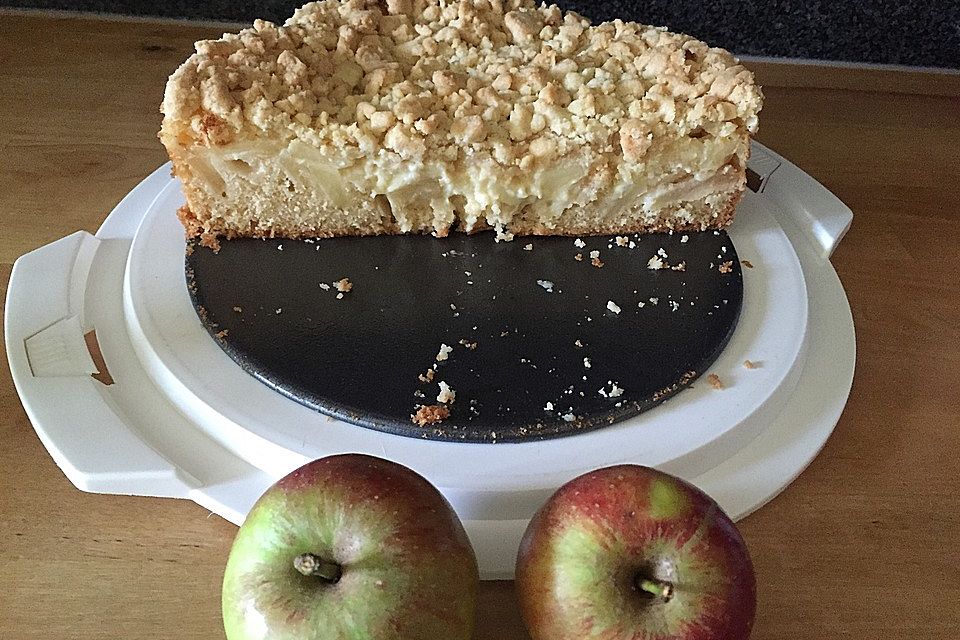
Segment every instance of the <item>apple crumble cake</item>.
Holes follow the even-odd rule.
[[[218,236],[312,237],[419,232],[445,236],[452,228],[468,232],[495,227],[501,234],[594,234],[718,228],[728,225],[745,186],[745,166],[763,97],[751,74],[731,54],[684,35],[620,20],[594,26],[577,14],[527,0],[325,0],[304,5],[282,26],[257,20],[252,28],[196,44],[196,52],[172,75],[165,90],[161,136],[188,201],[179,215],[189,234],[214,243]]]

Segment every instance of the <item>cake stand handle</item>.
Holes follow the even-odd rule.
[[[12,377],[26,412],[39,437],[67,478],[81,490],[102,493],[186,497],[197,484],[195,480],[140,439],[125,423],[111,399],[111,384],[123,385],[110,379],[95,348],[92,354],[88,341],[95,328],[85,323],[84,304],[88,288],[88,280],[102,241],[87,232],[78,232],[22,256],[16,261],[10,276],[5,305],[5,343]]]
[[[748,186],[754,191],[777,202],[779,206],[771,207],[781,224],[793,224],[815,245],[818,255],[827,261],[852,224],[853,213],[838,197],[795,165],[759,143],[753,141],[748,168]]]

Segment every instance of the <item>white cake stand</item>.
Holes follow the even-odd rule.
[[[846,402],[853,376],[855,347],[851,313],[829,257],[851,222],[852,214],[838,199],[795,166],[757,144],[750,166],[758,185],[744,199],[730,234],[740,256],[756,267],[744,270],[744,302],[740,322],[728,346],[711,368],[727,386],[719,392],[701,381],[651,411],[604,429],[543,442],[479,444],[426,441],[386,434],[331,420],[276,393],[241,370],[207,335],[190,302],[183,277],[183,232],[173,214],[183,198],[166,165],[142,182],[117,206],[94,237],[81,231],[21,257],[14,266],[7,295],[5,337],[14,382],[37,434],[64,473],[80,489],[93,492],[188,498],[238,524],[258,496],[277,478],[311,459],[339,452],[363,452],[395,460],[420,472],[443,491],[460,515],[473,542],[484,578],[511,578],[519,538],[533,512],[561,483],[596,467],[625,462],[647,464],[684,477],[707,491],[735,518],[743,517],[775,496],[809,464],[832,431]],[[90,376],[99,371],[84,336],[93,331],[113,383],[107,386]],[[742,363],[748,359],[761,365],[748,371]]]

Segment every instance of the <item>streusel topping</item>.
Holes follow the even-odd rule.
[[[753,77],[731,54],[684,35],[619,20],[594,26],[577,14],[523,0],[326,0],[305,5],[282,27],[259,19],[251,29],[196,44],[196,52],[171,78],[162,109],[179,140],[216,145],[231,143],[241,135],[278,134],[361,156],[386,148],[409,160],[428,155],[450,161],[481,151],[501,164],[526,168],[587,144],[599,151],[621,155],[626,162],[641,163],[656,136],[726,136],[739,129],[755,132],[762,97]]]

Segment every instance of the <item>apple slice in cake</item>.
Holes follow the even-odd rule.
[[[506,234],[593,234],[722,228],[730,222],[745,186],[745,166],[763,97],[751,74],[728,52],[662,29],[617,20],[594,26],[577,14],[524,0],[327,0],[302,6],[283,27],[259,20],[250,29],[196,44],[196,52],[171,77],[165,91],[161,137],[185,190],[187,204],[179,214],[189,234],[214,243],[219,236],[314,237],[360,234],[471,232],[492,227]]]

